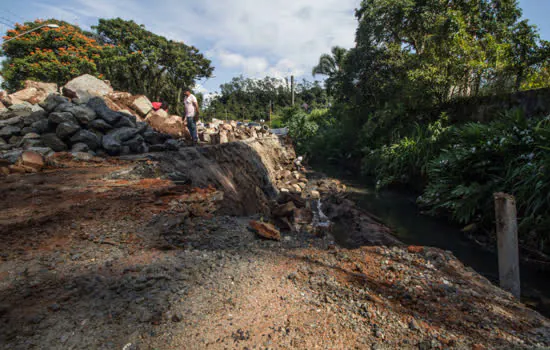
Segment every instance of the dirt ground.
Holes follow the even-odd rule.
[[[223,202],[224,193],[214,188],[199,188],[152,176],[127,180],[112,175],[123,173],[139,163],[146,167],[148,160],[80,162],[60,159],[57,166],[39,174],[11,175],[0,182],[0,349],[11,349],[410,349],[542,348],[550,345],[550,323],[544,317],[522,305],[457,260],[449,253],[433,248],[397,246],[392,248],[379,246],[348,250],[338,247],[329,236],[319,237],[312,234],[284,232],[281,242],[262,240],[248,229],[248,221],[261,216],[228,216],[217,213]]]

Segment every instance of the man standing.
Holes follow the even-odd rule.
[[[187,123],[187,127],[192,137],[193,145],[196,145],[198,139],[196,123],[198,122],[200,113],[197,99],[191,92],[190,88],[186,88],[184,91],[185,96],[184,98],[185,114],[185,118]]]

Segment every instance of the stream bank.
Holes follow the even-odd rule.
[[[498,286],[498,258],[495,250],[479,244],[465,236],[459,227],[443,219],[433,217],[422,214],[415,202],[414,194],[391,190],[376,191],[373,186],[346,173],[329,167],[317,166],[318,169],[330,175],[341,179],[347,186],[349,198],[355,202],[357,206],[375,215],[385,224],[390,227],[392,232],[398,239],[407,244],[413,245],[437,247],[444,250],[451,251],[456,257]],[[547,272],[533,264],[523,261],[520,267],[520,275],[522,287],[522,302],[550,317],[550,280],[547,276]],[[335,236],[346,236],[347,232],[345,228],[336,227]],[[358,246],[351,245],[347,248],[354,248]]]

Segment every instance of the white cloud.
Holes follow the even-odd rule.
[[[263,72],[267,74],[286,75],[290,72],[309,75],[312,67],[316,64],[320,55],[329,51],[335,45],[351,48],[354,44],[354,36],[357,25],[354,15],[354,10],[359,4],[361,0],[282,0],[276,1],[254,0],[234,0],[230,1],[212,0],[167,0],[155,3],[141,1],[119,0],[74,0],[65,2],[51,8],[65,14],[74,13],[93,24],[100,18],[120,16],[141,23],[154,32],[195,45],[203,51],[210,51],[218,67],[216,74],[219,76],[220,65],[231,72],[254,76]]]

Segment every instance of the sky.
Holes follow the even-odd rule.
[[[331,47],[337,45],[347,48],[353,47],[357,24],[354,15],[355,8],[360,4],[360,0],[191,0],[6,0],[1,0],[0,5],[0,31],[4,32],[16,22],[30,21],[39,18],[54,18],[77,24],[86,29],[97,23],[99,18],[117,18],[132,19],[154,33],[195,46],[209,58],[215,68],[214,77],[200,81],[198,90],[207,93],[218,92],[220,85],[241,74],[248,77],[261,78],[267,75],[284,78],[293,74],[299,79],[312,80],[311,71],[321,54],[329,52]],[[547,19],[550,9],[550,0],[519,0],[524,16],[538,27],[542,38],[550,41],[550,23]]]

